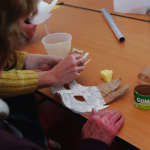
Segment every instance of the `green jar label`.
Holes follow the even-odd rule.
[[[134,104],[137,108],[141,109],[146,110],[150,109],[150,96],[144,96],[137,94],[134,90]]]

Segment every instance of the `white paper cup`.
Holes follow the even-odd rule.
[[[53,55],[63,58],[67,57],[69,53],[71,48],[71,44],[72,36],[70,34],[66,33],[53,33],[55,34],[50,34],[46,36],[42,39],[42,42],[46,50],[49,55]]]

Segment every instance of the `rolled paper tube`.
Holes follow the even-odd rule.
[[[90,53],[85,53],[87,54],[84,54],[83,58],[86,59],[89,54]]]
[[[119,29],[116,25],[112,17],[109,12],[106,12],[108,11],[104,8],[101,9],[103,10],[101,10],[105,18],[109,24],[115,34],[119,41],[119,42],[123,43],[125,40],[125,38]]]
[[[45,28],[47,35],[51,34],[50,33],[48,30],[46,23],[47,22],[44,22]]]

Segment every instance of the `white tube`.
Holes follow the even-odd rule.
[[[44,22],[45,28],[47,35],[51,34],[50,33],[48,30],[46,22]]]
[[[84,54],[83,58],[86,59],[89,54],[90,53],[85,53],[87,54]]]
[[[120,43],[121,41],[121,43],[125,41],[125,37],[124,37],[119,29],[116,25],[111,15],[109,15],[111,14],[107,12],[105,8],[101,8],[103,9],[101,10],[105,18],[114,32],[119,41]]]

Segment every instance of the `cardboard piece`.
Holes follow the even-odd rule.
[[[118,88],[122,81],[121,77],[120,79],[117,79],[110,82],[97,85],[95,86],[98,88],[102,95],[104,100],[106,103],[107,104],[108,104],[117,98],[125,93],[131,86],[132,85],[127,84],[123,87],[117,90],[116,89]]]
[[[121,77],[120,79],[117,79],[110,82],[99,84],[95,86],[98,88],[102,95],[104,97],[110,93],[111,92],[118,88],[122,81]]]
[[[103,97],[105,102],[107,103],[105,104],[108,104],[117,98],[125,93],[131,86],[132,85],[126,84],[125,86],[121,88],[116,91],[114,91],[110,93],[104,97]]]
[[[142,71],[138,74],[138,79],[140,80],[141,84],[146,84],[150,85],[150,65],[148,65],[144,67]]]

